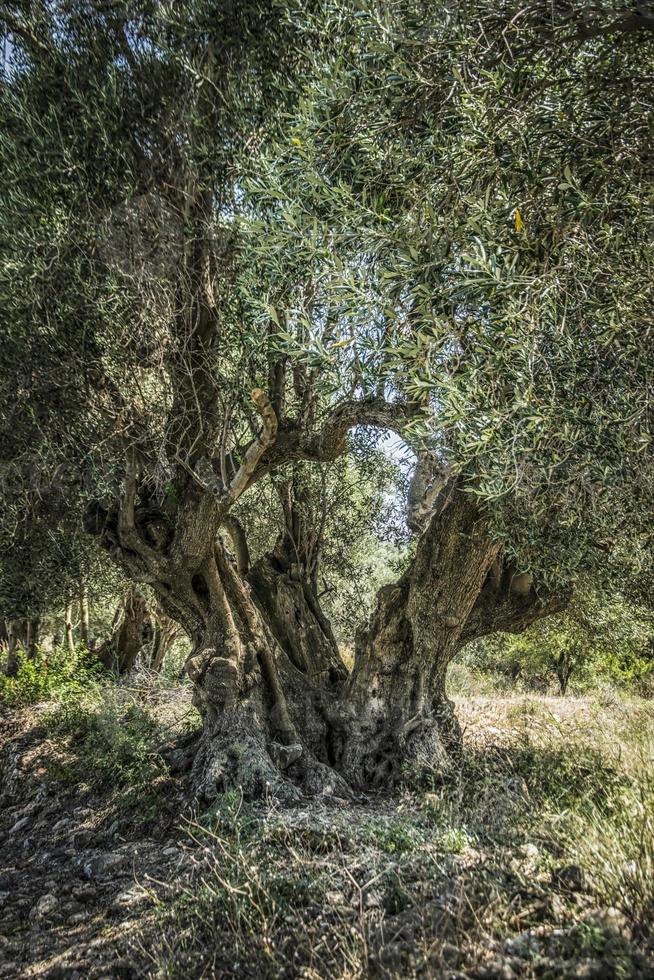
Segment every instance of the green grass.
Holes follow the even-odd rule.
[[[92,791],[105,797],[114,810],[132,810],[140,823],[145,823],[156,816],[159,802],[163,799],[167,786],[167,767],[157,748],[163,742],[196,726],[199,719],[196,712],[183,702],[162,711],[156,687],[133,687],[105,677],[101,680],[88,680],[85,688],[74,697],[61,698],[40,715],[39,722],[51,748],[42,757],[52,782],[60,781],[81,791]]]
[[[247,804],[237,790],[224,794],[208,809],[178,815],[193,860],[167,883],[158,906],[134,928],[135,974],[163,978],[239,976],[246,978],[400,978],[449,976],[552,978],[576,976],[629,978],[654,976],[654,703],[617,696],[568,700],[500,695],[461,699],[458,708],[467,737],[459,771],[444,782],[352,803],[317,800],[287,808],[273,801]],[[53,687],[49,705],[25,709],[45,735],[43,758],[51,782],[94,794],[99,808],[139,829],[165,806],[170,781],[156,747],[199,719],[188,703],[188,690],[160,678],[100,679],[89,671]]]

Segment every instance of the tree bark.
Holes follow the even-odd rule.
[[[323,632],[320,619],[301,582],[294,581],[267,558],[256,565],[247,580],[240,576],[218,541],[214,553],[214,562],[204,570],[208,602],[206,625],[194,639],[194,649],[186,665],[195,686],[194,700],[204,718],[204,735],[194,766],[196,781],[207,798],[236,783],[249,795],[274,794],[288,798],[296,798],[298,790],[349,793],[346,783],[327,765],[328,745],[338,686],[346,673],[332,638]]]
[[[146,600],[134,588],[130,588],[125,595],[119,607],[114,622],[115,627],[112,635],[97,652],[98,659],[108,669],[123,675],[134,666],[145,641],[144,632],[149,616]]]
[[[573,672],[574,663],[570,652],[565,650],[558,655],[556,662],[556,672],[559,685],[559,690],[560,696],[564,697],[567,691],[568,685]]]
[[[250,797],[268,793],[293,799],[300,792],[349,794],[351,788],[389,786],[407,773],[438,776],[455,765],[461,733],[445,690],[446,668],[461,647],[482,630],[511,627],[517,618],[545,613],[531,582],[521,577],[518,593],[509,588],[517,575],[496,574],[502,546],[491,537],[490,526],[471,495],[452,484],[418,542],[414,561],[398,583],[381,590],[371,623],[358,632],[353,672],[348,677],[303,561],[298,561],[298,535],[289,543],[284,534],[273,553],[248,570],[247,549],[239,542],[236,562],[217,530],[223,525],[230,499],[207,492],[205,478],[202,489],[191,484],[172,531],[151,506],[135,502],[135,486],[128,483],[122,506],[111,512],[94,511],[93,522],[131,580],[150,583],[165,614],[184,626],[193,646],[186,666],[204,725],[192,766],[197,795],[208,799],[234,785]],[[248,457],[246,470],[254,465],[255,452]],[[240,530],[229,530],[239,540]]]
[[[70,654],[74,654],[75,646],[73,624],[73,609],[72,602],[69,601],[66,605],[64,611],[64,623],[65,639],[68,650]]]
[[[153,627],[154,631],[150,664],[151,668],[156,671],[160,671],[167,653],[180,632],[180,628],[176,622],[168,617],[159,610],[152,614]]]
[[[501,546],[491,538],[487,521],[479,511],[472,497],[460,491],[453,492],[446,508],[433,518],[417,545],[415,561],[397,584],[382,588],[370,626],[360,630],[356,640],[354,668],[344,690],[342,700],[347,724],[339,734],[335,757],[346,778],[355,785],[387,785],[400,779],[408,767],[417,775],[439,775],[448,768],[460,745],[460,730],[445,690],[446,668],[459,649],[468,617]]]

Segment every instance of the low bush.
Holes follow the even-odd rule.
[[[0,670],[0,702],[13,707],[49,700],[65,698],[75,698],[97,679],[101,672],[101,668],[95,656],[83,646],[78,646],[72,654],[68,649],[55,648],[51,653],[39,648],[33,658],[21,649],[17,654],[17,672],[11,676],[7,676],[4,670]]]

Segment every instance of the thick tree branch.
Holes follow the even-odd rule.
[[[363,399],[349,399],[336,404],[317,433],[307,433],[298,422],[290,421],[279,427],[276,438],[269,451],[262,453],[256,467],[251,472],[247,486],[251,485],[272,470],[289,462],[304,460],[315,462],[332,462],[346,450],[346,438],[349,430],[357,426],[367,426],[385,429],[402,434],[410,420],[415,418],[420,408],[412,401],[390,402],[382,398],[370,397]]]
[[[571,590],[567,588],[555,593],[538,590],[532,584],[527,591],[517,591],[515,587],[511,587],[511,576],[502,576],[501,581],[492,568],[487,580],[469,616],[461,637],[461,647],[477,639],[495,632],[520,633],[537,620],[564,611],[571,599]],[[523,575],[516,578],[523,579]]]

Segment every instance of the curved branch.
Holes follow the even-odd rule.
[[[278,419],[268,395],[261,389],[254,389],[251,394],[251,398],[262,419],[263,425],[261,432],[250,444],[246,451],[244,460],[234,477],[227,492],[227,503],[230,507],[251,484],[253,476],[263,456],[275,443],[278,431]]]
[[[302,428],[301,423],[290,421],[280,427],[272,449],[262,454],[257,466],[251,471],[247,487],[278,466],[290,462],[304,460],[316,462],[333,462],[346,450],[346,438],[350,429],[359,426],[367,426],[385,429],[402,434],[409,422],[417,416],[419,409],[416,403],[406,401],[390,402],[380,397],[369,397],[362,399],[349,399],[336,404],[317,433],[308,433]]]
[[[495,632],[519,633],[538,620],[565,610],[570,600],[572,592],[569,588],[556,593],[540,592],[532,585],[526,592],[517,591],[511,586],[512,576],[502,576],[502,582],[509,587],[501,586],[492,568],[489,576],[472,609],[461,636],[460,648],[477,639]]]

